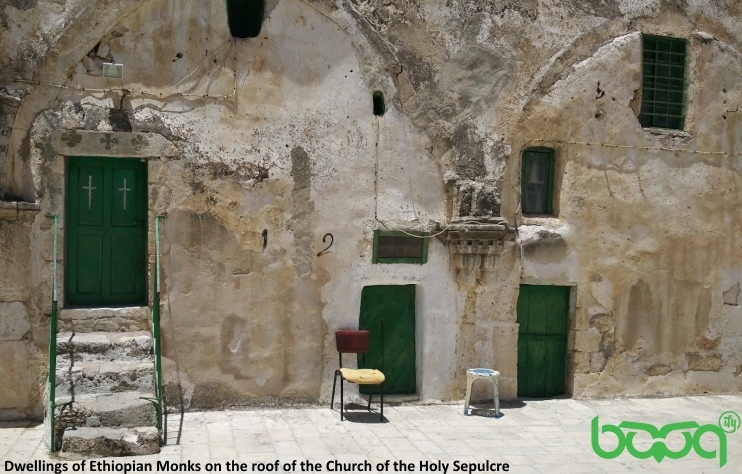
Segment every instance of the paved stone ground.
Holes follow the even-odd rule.
[[[177,468],[173,472],[207,472],[206,463],[217,463],[225,473],[231,462],[246,463],[246,472],[253,472],[252,463],[279,463],[279,472],[285,472],[282,465],[297,460],[296,468],[288,472],[311,472],[300,467],[302,462],[319,463],[321,472],[329,472],[328,463],[340,462],[334,472],[343,472],[342,465],[369,461],[375,472],[377,463],[389,462],[388,472],[469,472],[454,470],[454,463],[508,463],[510,473],[596,473],[603,472],[742,473],[742,430],[727,435],[727,464],[720,469],[719,454],[713,459],[704,459],[693,450],[680,460],[665,459],[659,464],[652,458],[641,460],[632,457],[627,450],[615,459],[605,460],[594,454],[591,445],[591,421],[597,414],[601,426],[628,421],[651,423],[659,428],[670,423],[694,421],[701,425],[718,425],[720,415],[729,410],[742,414],[742,394],[658,399],[575,400],[539,400],[503,403],[503,416],[497,419],[483,416],[463,416],[463,404],[403,404],[385,407],[385,423],[378,423],[378,413],[370,415],[362,410],[352,413],[349,420],[340,423],[339,413],[326,407],[288,408],[185,413],[178,442],[180,415],[168,415],[168,443],[159,455],[110,459],[119,463],[136,461],[157,470],[157,461],[198,464],[200,471]],[[21,472],[5,462],[57,461],[46,450],[42,442],[43,426],[26,423],[0,423],[0,472]],[[676,431],[666,437],[668,448],[678,451],[685,445],[682,432]],[[703,450],[719,450],[719,437],[707,432],[701,439]],[[640,431],[633,444],[638,450],[645,451],[651,446],[650,435]],[[607,433],[599,438],[603,449],[612,451],[617,445],[617,436]],[[91,470],[88,459],[85,469],[68,464],[68,472],[115,472],[115,468]],[[448,464],[448,471],[424,469],[422,463],[435,466]],[[400,469],[399,461],[411,464],[415,471]],[[496,472],[481,465],[474,472]]]

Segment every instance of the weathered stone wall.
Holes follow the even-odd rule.
[[[516,397],[517,328],[515,309],[520,283],[573,286],[567,386],[574,396],[739,391],[742,387],[742,315],[736,293],[742,278],[742,261],[734,230],[738,224],[740,67],[740,6],[734,1],[441,2],[437,1],[270,1],[259,38],[231,40],[222,3],[166,0],[120,1],[14,2],[1,8],[0,71],[0,195],[42,203],[33,223],[14,228],[14,238],[31,242],[22,302],[32,328],[44,328],[50,273],[48,211],[63,216],[65,156],[74,155],[60,131],[147,132],[178,151],[148,155],[150,215],[167,213],[162,230],[165,353],[170,397],[197,408],[272,400],[314,401],[328,399],[335,364],[334,329],[357,325],[362,287],[381,284],[417,284],[416,335],[418,395],[424,399],[454,399],[463,396],[465,368],[491,365],[502,372],[501,395]],[[686,133],[643,131],[636,117],[641,103],[641,32],[689,38]],[[390,227],[439,232],[455,221],[502,216],[517,232],[517,241],[506,240],[498,256],[471,261],[457,257],[444,237],[431,240],[427,265],[371,265],[372,229]],[[530,145],[556,149],[556,215],[552,218],[523,217],[520,208],[520,155]],[[30,389],[43,383],[43,365],[10,370]],[[101,77],[102,61],[107,57],[124,64],[124,80]],[[371,92],[378,89],[386,94],[388,112],[382,117],[372,116]],[[330,252],[317,257],[327,232],[335,237]],[[111,153],[101,141],[92,154]]]
[[[35,248],[31,241],[33,217],[38,213],[38,207],[30,203],[0,202],[0,361],[0,377],[3,381],[3,394],[0,398],[0,420],[24,418],[38,418],[41,413],[41,388],[44,382],[42,374],[45,356],[44,348],[48,342],[48,331],[43,331],[44,321],[30,303],[33,274],[28,266]]]
[[[641,87],[641,34],[629,33],[599,48],[591,57],[575,65],[572,73],[562,78],[522,118],[517,148],[543,144],[556,148],[560,180],[558,219],[525,218],[519,234],[524,256],[524,278],[547,284],[576,285],[577,293],[571,348],[574,394],[599,397],[617,393],[645,394],[698,393],[740,390],[739,336],[742,323],[738,307],[723,302],[723,292],[735,286],[739,279],[740,250],[735,232],[740,142],[738,115],[729,104],[740,102],[740,52],[706,34],[693,34],[689,43],[689,78],[686,132],[641,130],[631,105]],[[543,124],[543,116],[560,127]],[[513,189],[520,177],[510,175]]]

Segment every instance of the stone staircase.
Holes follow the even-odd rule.
[[[153,454],[160,451],[160,439],[157,427],[156,406],[151,400],[155,398],[152,340],[149,330],[149,307],[103,309],[64,309],[59,312],[59,332],[57,337],[56,398],[57,410],[55,432],[60,458],[102,457]]]

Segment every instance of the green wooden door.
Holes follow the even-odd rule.
[[[415,285],[394,286],[367,286],[362,289],[359,328],[369,330],[371,334],[370,350],[367,354],[358,356],[359,367],[374,368],[381,370],[385,374],[384,393],[395,394],[416,393],[415,348]],[[361,393],[379,393],[379,387],[371,385],[360,385]],[[382,320],[384,330],[382,335]]]
[[[521,285],[517,305],[517,321],[519,325],[518,352],[518,397],[550,397],[564,394],[565,363],[568,327],[569,287]]]
[[[68,164],[66,223],[66,272],[65,283],[67,304],[80,306],[146,304],[146,232],[147,198],[146,163],[139,160],[102,158],[70,157]]]

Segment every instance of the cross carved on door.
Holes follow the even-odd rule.
[[[87,177],[89,178],[88,185],[81,188],[88,191],[88,209],[90,210],[92,206],[92,191],[98,188],[93,186],[92,185],[92,176],[90,175]]]
[[[127,181],[125,176],[123,182],[123,187],[118,189],[118,191],[122,191],[123,195],[123,210],[126,210],[127,196],[127,192],[132,190],[129,188],[127,188]]]

